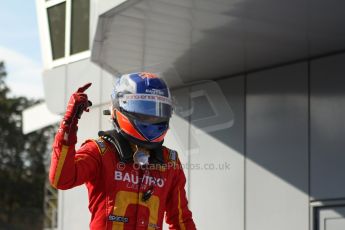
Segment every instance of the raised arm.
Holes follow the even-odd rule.
[[[81,87],[70,97],[65,114],[55,137],[51,159],[51,163],[49,177],[51,185],[59,189],[68,189],[82,184],[90,180],[97,175],[97,171],[99,167],[99,162],[100,162],[96,145],[90,141],[85,143],[76,153],[75,146],[77,139],[77,127],[78,121],[83,111],[89,111],[88,106],[92,105],[87,96],[84,92],[86,89],[90,87],[92,83],[89,83]]]

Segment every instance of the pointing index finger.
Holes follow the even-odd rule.
[[[79,88],[78,88],[77,92],[80,93],[85,92],[92,84],[93,83],[88,83],[83,86]]]

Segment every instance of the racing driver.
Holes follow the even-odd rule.
[[[76,151],[78,120],[84,111],[88,112],[91,104],[85,91],[91,86],[91,82],[79,88],[70,98],[67,109],[54,140],[49,177],[51,183],[55,188],[66,190],[85,183],[88,190],[89,198],[89,209],[91,213],[90,230],[149,230],[162,229],[164,215],[169,229],[184,230],[196,230],[191,211],[188,209],[185,188],[186,179],[176,151],[169,149],[162,145],[169,126],[169,120],[173,112],[170,92],[165,82],[155,74],[143,72],[122,75],[114,87],[111,97],[111,108],[108,112],[115,129],[107,131],[99,131],[97,140],[86,140]]]

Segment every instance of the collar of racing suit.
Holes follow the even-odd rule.
[[[133,151],[131,147],[130,142],[127,140],[120,134],[114,130],[110,130],[106,131],[99,131],[97,135],[115,147],[119,156],[121,162],[128,163],[133,162]],[[152,164],[163,164],[164,162],[163,154],[163,150],[162,146],[159,146],[159,147],[152,149],[149,150],[150,154],[149,163]]]

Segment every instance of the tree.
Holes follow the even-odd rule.
[[[44,185],[46,178],[46,168],[45,164],[53,134],[53,127],[48,127],[26,135],[22,134],[22,111],[40,101],[31,100],[24,97],[13,97],[9,96],[10,90],[5,82],[6,72],[4,63],[0,61],[0,159],[0,223],[0,229],[27,229],[29,225],[31,229],[42,229]]]

